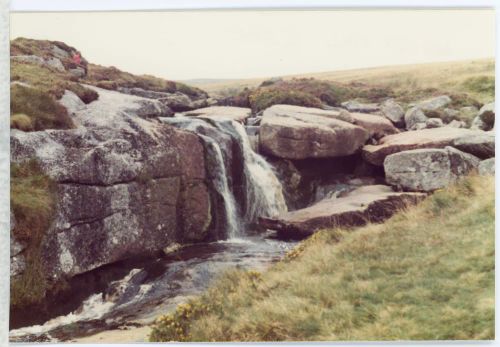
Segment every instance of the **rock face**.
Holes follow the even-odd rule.
[[[404,117],[405,122],[407,130],[417,130],[418,123],[419,124],[424,124],[426,123],[428,119],[427,117],[421,109],[417,107],[413,107],[407,111]]]
[[[47,274],[54,278],[62,276],[72,276],[124,258],[156,252],[173,242],[200,241],[207,238],[211,222],[210,194],[205,181],[204,149],[197,136],[160,123],[146,120],[157,112],[161,114],[161,109],[154,101],[110,91],[94,88],[99,94],[99,99],[86,106],[73,102],[70,111],[78,128],[70,130],[51,130],[29,133],[13,130],[11,134],[11,160],[18,163],[35,157],[47,175],[57,182],[57,198],[56,215],[41,247]]]
[[[184,112],[184,116],[194,116],[219,120],[225,119],[237,121],[243,124],[251,114],[251,109],[247,108],[227,106],[212,106],[209,107],[198,109],[192,111]]]
[[[474,156],[460,151],[452,147],[447,147],[444,149],[421,149],[411,150],[393,154],[386,157],[384,163],[384,167],[387,183],[400,189],[415,191],[423,191],[427,192],[442,188],[454,182],[461,176],[467,175],[470,171],[478,167],[480,160]]]
[[[392,99],[384,101],[381,105],[381,110],[384,116],[390,120],[393,124],[402,129],[405,125],[404,117],[405,113],[403,107],[397,103]]]
[[[484,159],[490,158],[495,156],[495,135],[493,131],[488,132],[482,132],[478,134],[467,136],[462,137],[457,139],[453,142],[453,147],[454,147],[464,152],[469,153],[478,157]]]
[[[474,129],[479,129],[487,131],[493,129],[495,121],[495,103],[490,103],[483,106],[479,111],[476,117],[473,121],[471,128]]]
[[[386,219],[392,215],[398,210],[410,204],[416,203],[425,197],[426,195],[422,193],[410,193],[394,192],[390,187],[382,185],[373,185],[359,188],[347,194],[343,197],[326,199],[304,209],[289,212],[284,215],[274,219],[268,218],[262,218],[260,224],[269,229],[276,230],[282,235],[288,237],[306,237],[312,234],[319,229],[337,227],[347,227],[363,225],[369,222],[380,222]]]
[[[382,165],[386,156],[395,153],[414,149],[429,148],[443,148],[447,146],[453,146],[454,141],[460,138],[475,135],[481,135],[485,132],[449,127],[440,127],[440,128],[417,130],[419,131],[404,132],[399,134],[390,135],[385,137],[380,140],[379,145],[367,145],[363,147],[363,157],[369,162],[375,165]]]
[[[368,131],[363,128],[338,119],[352,119],[349,115],[345,115],[341,112],[285,105],[275,105],[265,110],[262,119],[259,139],[261,152],[282,158],[289,159],[321,158],[328,157],[346,156],[355,153],[366,141],[369,135]]]
[[[478,173],[481,175],[495,175],[495,158],[492,158],[488,159],[481,161],[478,167]]]
[[[387,119],[381,116],[371,114],[363,113],[350,113],[350,115],[353,119],[353,124],[357,125],[365,129],[369,132],[369,136],[372,138],[378,139],[388,135],[399,133],[399,130]]]

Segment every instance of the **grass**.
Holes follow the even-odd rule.
[[[353,83],[360,83],[371,86],[390,89],[401,102],[412,102],[437,94],[447,93],[452,94],[465,94],[483,104],[493,101],[494,97],[492,90],[491,82],[495,75],[495,61],[492,59],[473,60],[435,63],[378,67],[370,68],[303,74],[284,77],[284,81],[302,78],[313,78],[319,80],[348,84]],[[213,95],[218,95],[227,90],[250,88],[257,88],[266,78],[224,81],[213,83],[203,83],[197,85]]]
[[[10,199],[11,209],[16,219],[16,223],[13,232],[17,240],[27,243],[27,248],[24,252],[26,263],[26,270],[19,277],[11,279],[11,307],[20,307],[40,301],[44,296],[48,286],[40,258],[40,245],[46,231],[50,225],[55,205],[55,183],[44,174],[36,161],[32,160],[21,164],[11,163],[11,190]]]
[[[494,177],[471,176],[450,187],[435,193],[419,205],[397,214],[383,224],[371,224],[353,231],[338,229],[321,231],[304,241],[283,260],[263,273],[233,270],[225,274],[205,294],[178,307],[176,311],[158,318],[150,337],[152,341],[297,341],[370,340],[437,340],[494,339]]]
[[[31,129],[37,131],[47,129],[69,129],[75,127],[65,107],[60,104],[48,93],[38,88],[32,87],[27,87],[20,85],[13,85],[11,88],[11,98],[10,103],[11,113],[11,127],[19,123],[19,116],[16,114],[23,114],[29,118],[31,125]],[[14,117],[14,122],[12,122],[12,117]]]
[[[181,92],[192,97],[207,97],[206,93],[200,89],[181,83],[167,80],[149,75],[134,75],[130,73],[122,71],[114,67],[106,67],[94,64],[89,64],[87,76],[85,77],[86,83],[88,83],[104,89],[115,90],[120,87],[127,88],[140,88],[153,91],[170,93]]]

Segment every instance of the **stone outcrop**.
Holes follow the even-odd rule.
[[[440,95],[442,96],[433,97],[417,103],[415,106],[425,112],[426,111],[433,111],[446,106],[452,102],[451,98],[449,96],[445,95]]]
[[[419,130],[418,131],[404,132],[397,134],[387,136],[381,139],[378,145],[367,145],[363,147],[363,157],[369,162],[375,165],[382,165],[386,156],[395,153],[414,149],[429,148],[443,148],[447,146],[453,146],[455,140],[467,136],[484,134],[484,132],[458,128],[446,127]]]
[[[381,110],[383,115],[388,119],[395,125],[400,128],[404,128],[405,124],[404,118],[405,114],[403,107],[397,103],[392,99],[388,99],[381,104]]]
[[[481,175],[495,175],[495,158],[492,158],[488,159],[481,161],[478,167],[478,173]]]
[[[352,124],[344,120],[354,121],[350,115],[341,112],[285,105],[275,105],[265,110],[261,121],[259,141],[261,151],[267,154],[287,159],[321,158],[343,156],[352,154],[359,150],[369,137],[368,131],[361,127]]]
[[[361,127],[367,130],[371,138],[379,139],[387,135],[399,133],[399,130],[393,125],[391,121],[382,116],[372,114],[362,113],[350,113],[350,115],[353,119],[352,123]]]
[[[212,106],[210,107],[202,108],[191,111],[186,112],[182,113],[186,116],[194,116],[198,117],[209,118],[217,120],[224,120],[224,119],[237,121],[238,122],[243,123],[250,117],[251,113],[251,109],[249,108],[226,106]]]
[[[287,237],[300,238],[309,236],[319,229],[338,227],[349,227],[363,225],[369,222],[381,222],[391,216],[398,210],[423,199],[426,195],[422,193],[414,193],[394,192],[390,187],[382,185],[373,185],[358,188],[342,197],[325,199],[307,208],[286,213],[278,218],[261,218],[260,223],[263,227],[273,230],[277,230],[280,235]]]
[[[481,132],[481,133],[468,136],[461,137],[452,142],[454,147],[464,152],[469,153],[478,157],[484,159],[490,158],[495,156],[495,134],[492,130],[488,132]]]
[[[454,182],[460,177],[466,175],[474,169],[478,167],[480,160],[474,156],[460,151],[452,147],[447,147],[443,149],[420,149],[405,151],[393,154],[386,157],[384,163],[384,167],[387,183],[400,189],[412,191],[423,191],[428,192],[445,187]]]
[[[478,129],[487,131],[493,129],[495,121],[495,102],[484,105],[480,110],[477,115],[472,122],[471,129]]]
[[[427,117],[421,109],[417,107],[412,107],[412,108],[408,110],[405,114],[404,118],[406,126],[406,129],[411,130],[418,130],[418,125],[422,123],[425,128],[425,123],[426,123],[428,119]]]
[[[211,220],[210,194],[205,179],[204,149],[198,137],[194,134],[178,130],[170,126],[146,119],[163,113],[157,101],[95,88],[100,99],[87,105],[82,105],[67,95],[66,101],[77,128],[70,130],[51,130],[29,133],[13,130],[11,134],[11,161],[20,162],[36,158],[45,173],[57,183],[57,199],[56,214],[42,245],[47,274],[54,278],[62,276],[72,276],[124,258],[156,252],[173,242],[192,242],[207,239]]]

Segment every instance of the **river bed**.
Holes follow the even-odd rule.
[[[286,252],[295,246],[296,241],[286,241],[275,238],[273,233],[250,236],[209,243],[186,246],[179,250],[147,261],[132,262],[122,266],[122,277],[109,283],[105,287],[91,293],[85,299],[71,305],[77,309],[50,319],[42,324],[22,327],[10,331],[10,340],[17,342],[68,342],[72,341],[89,342],[105,342],[109,335],[113,341],[128,342],[138,342],[146,339],[149,332],[148,325],[152,324],[159,315],[173,310],[178,304],[186,301],[190,297],[201,293],[208,288],[215,278],[229,268],[237,268],[263,270],[274,262],[282,258]]]

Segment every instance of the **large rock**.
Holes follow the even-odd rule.
[[[384,116],[390,120],[395,125],[400,128],[403,128],[405,125],[404,117],[405,113],[403,107],[397,103],[392,99],[388,99],[381,104],[381,110]]]
[[[394,192],[390,187],[382,185],[373,185],[371,186],[365,186],[348,193],[343,197],[325,199],[309,207],[299,210],[289,212],[284,215],[274,219],[270,218],[261,218],[260,223],[263,227],[273,230],[277,230],[281,235],[289,237],[306,237],[320,229],[338,227],[347,227],[363,225],[369,222],[380,222],[386,219],[392,215],[398,210],[423,199],[427,195],[420,193],[412,193]]]
[[[417,107],[413,107],[407,111],[404,117],[405,122],[407,130],[419,130],[416,128],[419,124],[423,124],[424,126],[428,119],[427,117],[421,109]]]
[[[171,243],[200,241],[207,238],[211,219],[210,196],[206,181],[204,150],[199,138],[194,134],[179,130],[167,125],[141,118],[152,118],[155,107],[146,107],[143,98],[95,88],[99,95],[99,99],[85,106],[75,103],[78,107],[69,110],[78,128],[70,130],[51,130],[27,133],[15,130],[11,131],[11,160],[18,163],[34,158],[40,163],[42,170],[57,183],[56,213],[42,245],[42,253],[47,275],[53,278],[76,275],[128,257],[153,253],[159,251]],[[156,101],[148,99],[149,105]]]
[[[251,116],[251,109],[249,108],[226,106],[212,106],[209,107],[198,109],[192,111],[184,112],[184,116],[194,116],[219,120],[225,119],[237,121],[243,124],[247,118]]]
[[[376,112],[380,110],[380,106],[376,104],[372,103],[362,103],[355,100],[348,100],[350,101],[342,102],[341,106],[346,109],[350,112],[372,113]]]
[[[441,128],[426,129],[401,133],[387,136],[381,139],[378,145],[367,145],[363,147],[363,157],[369,162],[376,165],[383,165],[385,157],[391,154],[403,151],[422,148],[443,148],[447,146],[453,146],[454,141],[460,138],[473,135],[484,134],[484,132],[458,128],[446,127],[439,127]]]
[[[454,182],[460,177],[468,174],[469,172],[478,167],[480,160],[474,156],[460,151],[452,147],[447,147],[443,149],[419,149],[406,151],[393,154],[386,157],[384,163],[384,167],[387,183],[400,189],[415,191],[423,191],[428,192],[445,187]]]
[[[282,158],[289,159],[319,158],[344,156],[352,154],[359,150],[369,137],[369,132],[363,128],[338,119],[347,119],[353,121],[349,114],[345,114],[341,112],[285,105],[275,105],[265,110],[262,119],[259,139],[262,152]]]
[[[478,167],[478,173],[481,175],[495,175],[495,158],[492,158],[488,159],[481,161]]]
[[[202,98],[194,100],[187,95],[180,92],[176,92],[171,94],[160,99],[159,100],[166,105],[175,112],[183,112],[208,106],[208,99]]]
[[[478,129],[487,131],[494,128],[495,118],[495,103],[494,102],[485,105],[480,109],[476,117],[472,122],[471,129]]]
[[[488,132],[481,132],[481,133],[468,136],[461,137],[453,141],[453,146],[462,151],[476,156],[482,159],[490,158],[495,156],[495,133],[492,131]]]
[[[364,113],[350,113],[350,115],[353,119],[352,123],[361,127],[365,129],[369,132],[369,136],[372,138],[378,139],[388,135],[399,133],[399,130],[393,125],[391,121],[382,116]]]
[[[442,96],[433,97],[417,103],[416,107],[424,111],[433,111],[443,107],[446,106],[452,102],[452,100],[449,96],[445,95],[440,95]]]

